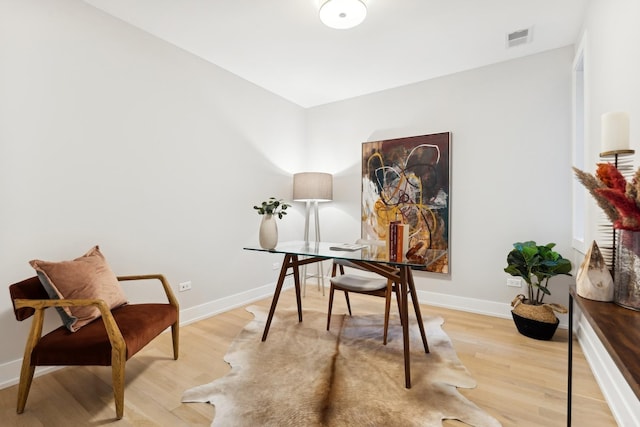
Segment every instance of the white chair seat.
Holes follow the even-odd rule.
[[[370,278],[362,276],[350,274],[336,276],[331,278],[331,283],[341,289],[355,291],[365,291],[365,292],[385,289],[387,286],[387,279],[380,279]]]

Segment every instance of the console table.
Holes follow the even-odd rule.
[[[640,312],[621,307],[612,302],[602,302],[590,300],[577,295],[575,286],[571,286],[569,292],[568,380],[567,417],[567,426],[571,425],[573,339],[573,315],[574,303],[578,306],[585,318],[591,326],[634,393],[640,400]]]

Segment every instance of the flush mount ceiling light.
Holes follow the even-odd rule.
[[[363,22],[367,13],[367,9],[364,3],[360,0],[327,0],[321,7],[319,12],[320,20],[329,27],[336,29],[346,29],[354,27]]]

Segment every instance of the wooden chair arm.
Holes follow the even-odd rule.
[[[101,314],[101,319],[104,324],[113,351],[124,357],[126,350],[126,345],[123,337],[109,307],[103,299],[50,299],[46,300],[16,299],[15,304],[16,308],[30,307],[36,310],[27,346],[29,350],[29,358],[31,349],[33,349],[41,337],[44,317],[43,313],[46,308],[51,307],[80,306],[88,306],[92,305],[97,306]]]
[[[343,259],[333,259],[333,263],[339,266],[346,267],[348,267],[365,271],[367,271],[367,269],[366,269],[361,266],[355,264],[349,260]]]
[[[334,267],[331,275],[335,276],[336,268],[337,265],[340,269],[341,274],[344,274],[344,267],[347,267],[361,270],[376,273],[394,282],[398,282],[400,280],[398,268],[394,266],[368,262],[366,261],[354,260],[334,259],[333,262]]]
[[[351,260],[352,263],[357,265],[368,271],[376,273],[388,279],[399,283],[401,279],[398,268],[392,265],[386,265],[364,261],[358,260]]]
[[[147,280],[152,279],[158,279],[161,283],[170,305],[174,306],[179,311],[179,304],[173,292],[169,283],[163,274],[147,274],[145,275],[135,275],[119,276],[116,278],[120,281]]]
[[[30,307],[36,309],[44,309],[50,307],[82,306],[97,305],[103,315],[103,311],[100,304],[101,302],[110,314],[110,311],[105,302],[101,299],[16,299],[15,304],[16,308]]]

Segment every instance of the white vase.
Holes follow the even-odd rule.
[[[259,240],[260,246],[264,249],[273,249],[276,247],[278,239],[278,232],[277,228],[276,219],[274,215],[269,214],[265,214],[262,218],[259,231]]]

